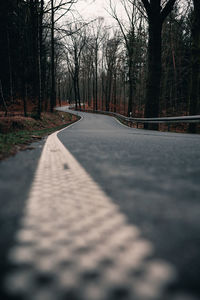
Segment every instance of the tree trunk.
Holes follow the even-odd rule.
[[[13,77],[12,66],[10,46],[10,42],[9,31],[7,27],[7,36],[8,52],[8,57],[9,71],[9,75],[10,91],[10,100],[12,104],[13,102]]]
[[[111,75],[109,70],[108,72],[108,75],[106,79],[106,111],[109,111],[110,109],[110,105],[111,89],[112,81],[111,77],[112,79],[112,73]]]
[[[200,79],[200,4],[199,0],[193,0],[194,8],[193,16],[192,33],[192,68],[191,85],[190,100],[190,104],[189,111],[190,115],[194,115],[197,114],[198,110],[199,99]],[[196,133],[196,125],[195,123],[191,123],[189,127],[189,131],[192,133]]]
[[[43,1],[41,1],[41,5],[40,10],[38,13],[37,18],[38,20],[37,25],[37,29],[38,37],[37,35],[38,40],[37,47],[37,52],[38,74],[38,100],[37,115],[40,120],[41,114],[41,107],[42,89],[42,84],[41,71],[42,55],[41,51],[42,45],[42,30],[43,12]],[[37,3],[38,5],[38,2]]]
[[[126,82],[125,75],[125,71],[124,71],[123,86],[123,104],[124,116],[126,112]]]
[[[103,72],[102,70],[101,80],[101,109],[103,112],[104,108],[104,76]],[[102,69],[103,71],[103,59],[102,61]]]
[[[161,39],[162,26],[164,21],[173,9],[174,3],[175,5],[176,0],[171,0],[165,1],[164,7],[161,6],[161,0],[141,0],[146,10],[148,18],[149,27],[148,56],[148,67],[147,82],[145,102],[145,117],[158,117],[159,115],[160,86],[161,82],[161,53],[162,37]],[[153,124],[148,127],[145,123],[145,128],[149,127],[151,129],[158,129],[158,124]]]
[[[43,89],[44,85],[42,83],[43,78],[42,73],[43,54],[43,23],[44,5],[44,0],[41,0],[40,6],[40,10],[38,16],[38,116],[40,119],[41,115],[42,106],[43,94]]]
[[[0,96],[2,100],[5,111],[5,115],[6,117],[8,112],[6,102],[4,98],[2,84],[0,79]]]
[[[38,9],[37,4],[38,6],[38,0],[30,0],[30,7],[31,27],[31,49],[30,47],[31,55],[31,66],[32,80],[31,78],[32,83],[31,86],[32,90],[32,94],[34,97],[34,99],[37,99],[37,102],[34,101],[36,105],[38,102]],[[28,42],[29,38],[27,35],[27,40]],[[27,72],[28,70],[30,68],[27,68]]]
[[[97,112],[98,108],[98,49],[96,46],[95,53],[96,51],[95,56],[95,109]]]
[[[128,106],[128,110],[127,114],[129,118],[130,114],[131,112],[132,114],[133,106],[133,96],[134,82],[133,75],[134,77],[133,72],[133,55],[131,54],[129,54],[129,67],[128,65],[129,71],[129,95]],[[131,50],[132,52],[132,49]]]
[[[87,78],[87,102],[90,107],[91,103],[91,95],[90,90],[91,80],[89,72],[90,72],[88,69]]]
[[[114,111],[116,114],[117,99],[117,71],[115,68],[114,76],[114,80],[113,93],[113,97],[114,107]]]
[[[79,73],[78,71],[76,80],[77,90],[77,94],[78,100],[77,98],[78,101],[80,111],[81,109],[81,104],[80,93],[79,78]]]
[[[78,108],[77,95],[77,90],[76,79],[76,75],[74,74],[73,82],[74,86],[74,91],[75,105],[75,110],[79,109]]]
[[[154,117],[158,117],[159,113],[159,102],[160,94],[161,72],[161,44],[162,40],[161,37],[162,25],[160,21],[156,17],[152,17],[149,21],[149,32],[148,55],[148,64],[147,85],[145,107],[145,117],[148,118]],[[151,124],[151,129],[157,129],[159,125],[155,124]]]
[[[63,105],[61,103],[61,81],[59,78],[58,83],[58,94],[59,106]]]
[[[25,81],[25,79],[23,85],[24,85],[23,90],[23,104],[24,116],[27,117],[27,83]]]
[[[93,76],[92,85],[92,94],[93,106],[93,110],[94,112],[96,108],[95,101],[95,69],[93,64],[92,69]]]
[[[54,2],[55,1],[51,0],[51,91],[50,108],[51,112],[53,112],[54,107],[56,103],[56,99],[55,82],[55,56],[54,39],[54,28],[55,24],[54,19]]]

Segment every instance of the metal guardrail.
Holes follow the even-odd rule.
[[[142,124],[151,123],[158,123],[156,124],[163,123],[169,124],[174,123],[200,123],[200,115],[188,116],[170,117],[149,118],[141,118],[127,117],[123,115],[114,112],[110,112],[98,110],[99,111],[93,110],[87,110],[81,109],[81,111],[97,113],[101,113],[103,114],[115,116],[127,122],[130,122],[138,124],[139,123],[144,123]],[[74,106],[69,108],[73,108],[74,110]]]
[[[191,124],[190,126],[192,127],[188,128],[188,133],[197,133],[196,125],[194,124],[200,123],[200,115],[187,116],[169,117],[149,118],[139,118],[129,117],[122,115],[118,113],[105,111],[99,110],[98,111],[94,110],[89,110],[81,109],[81,111],[86,112],[109,115],[112,116],[116,117],[120,120],[130,124],[126,124],[131,127],[130,123],[135,124],[138,129],[139,125],[140,124],[144,124],[144,129],[151,129],[149,128],[148,128],[148,124],[166,124],[167,126],[167,130],[170,131],[170,128],[171,124],[175,124],[186,123]],[[72,106],[68,108],[70,108],[74,109],[74,105],[70,105]]]

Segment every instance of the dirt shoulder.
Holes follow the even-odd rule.
[[[0,161],[12,155],[16,154],[19,150],[23,150],[30,149],[30,144],[34,141],[41,139],[43,137],[63,128],[71,124],[79,119],[79,117],[65,112],[60,112],[56,111],[53,113],[42,113],[41,119],[35,119],[33,116],[25,117],[17,115],[16,116],[0,117]]]

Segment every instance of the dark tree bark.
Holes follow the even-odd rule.
[[[133,70],[134,64],[134,51],[132,43],[129,40],[130,45],[128,47],[127,45],[128,55],[128,66],[129,84],[129,95],[128,106],[128,110],[127,114],[129,118],[130,114],[131,112],[132,114],[133,106],[133,98],[135,86],[134,83],[134,68]]]
[[[176,0],[168,0],[163,9],[161,6],[161,0],[141,0],[145,8],[147,14],[149,26],[148,56],[148,68],[147,81],[145,105],[145,117],[158,117],[159,113],[159,106],[161,75],[161,51],[162,39],[161,35],[163,22],[172,10]],[[153,129],[157,129],[159,125],[154,124],[150,126]]]
[[[37,113],[39,118],[41,117],[42,103],[42,97],[43,93],[42,88],[42,71],[43,53],[43,23],[44,5],[44,0],[41,0],[41,1],[38,14],[38,108]]]
[[[112,15],[113,17],[117,22],[119,26],[121,32],[124,39],[127,52],[127,60],[128,70],[129,82],[128,80],[129,85],[129,89],[128,106],[127,116],[130,116],[130,112],[131,114],[133,109],[134,99],[133,101],[135,87],[134,82],[134,65],[135,61],[134,59],[135,33],[135,25],[136,27],[135,20],[135,16],[134,3],[132,3],[132,10],[129,15],[129,13],[127,9],[125,1],[124,0],[124,4],[122,0],[122,4],[124,7],[130,23],[130,27],[128,33],[127,32],[124,27],[122,23],[117,15],[117,13],[114,7],[112,7],[112,1],[110,0],[110,7],[112,11]]]
[[[81,109],[80,96],[79,79],[79,63],[78,50],[76,46],[75,44],[74,53],[74,87],[75,101],[76,110],[78,107],[78,104],[80,109]]]
[[[98,45],[96,45],[95,54],[95,109],[97,112],[98,108]]]
[[[29,70],[31,75],[32,87],[32,94],[35,99],[39,98],[38,97],[38,6],[38,0],[30,0],[30,25],[29,23],[30,28],[29,28],[31,36],[31,41],[29,50],[31,55],[31,66],[32,70]],[[27,39],[29,42],[29,38],[27,35]]]
[[[51,112],[53,112],[54,107],[56,103],[56,98],[55,81],[55,49],[54,32],[55,27],[54,12],[54,2],[55,1],[51,0],[51,87],[50,104],[50,108]]]
[[[9,76],[10,92],[10,100],[12,104],[13,102],[13,77],[12,64],[11,55],[10,42],[9,31],[7,27],[7,36],[8,52],[8,58],[9,72]]]
[[[63,105],[61,103],[61,81],[59,77],[58,84],[58,94],[59,106]]]
[[[148,56],[148,68],[146,94],[146,96],[145,117],[158,117],[159,113],[159,104],[160,90],[161,68],[161,32],[162,28],[160,20],[153,16],[153,20],[149,23],[149,33]]]
[[[194,9],[193,13],[192,32],[192,70],[191,83],[190,100],[190,104],[189,111],[190,115],[194,115],[197,114],[198,110],[199,101],[200,83],[200,1],[198,0],[193,0]],[[195,123],[191,123],[189,127],[189,131],[194,134],[196,130],[196,125]]]
[[[108,40],[107,43],[105,51],[105,54],[107,63],[107,67],[106,86],[106,111],[108,111],[110,110],[110,106],[112,91],[113,79],[113,75],[116,68],[117,54],[118,48],[120,44],[120,40],[118,36],[117,35],[117,31],[116,34],[114,38]]]
[[[27,117],[27,85],[26,80],[24,77],[23,86],[23,90],[22,95],[23,105],[24,117]]]
[[[106,111],[109,111],[110,109],[110,102],[111,92],[112,78],[112,74],[110,74],[110,71],[106,79]]]
[[[114,111],[116,114],[117,108],[116,109],[117,103],[117,70],[115,67],[114,73],[114,77],[113,92],[113,97]]]
[[[75,104],[75,110],[79,109],[78,108],[77,94],[77,88],[75,76],[74,76],[73,80],[74,86],[74,90]]]
[[[7,116],[8,111],[5,99],[4,98],[3,90],[1,80],[0,81],[0,97],[2,101],[5,112],[5,116]]]

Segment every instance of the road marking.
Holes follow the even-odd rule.
[[[14,270],[8,274],[5,283],[7,294],[15,299],[34,300],[122,300],[150,300],[177,299],[168,294],[167,289],[168,284],[177,276],[173,267],[166,262],[152,258],[153,250],[152,244],[141,237],[139,229],[135,226],[129,225],[125,217],[120,210],[92,179],[59,140],[56,132],[48,137],[42,153],[21,223],[21,227],[16,237],[16,244],[9,253],[9,260]]]
[[[124,124],[125,123],[123,123],[118,119],[116,118],[118,117],[113,117],[119,124],[127,129],[129,129],[127,128],[131,129],[133,128],[129,126]],[[135,127],[134,129],[136,129]]]

